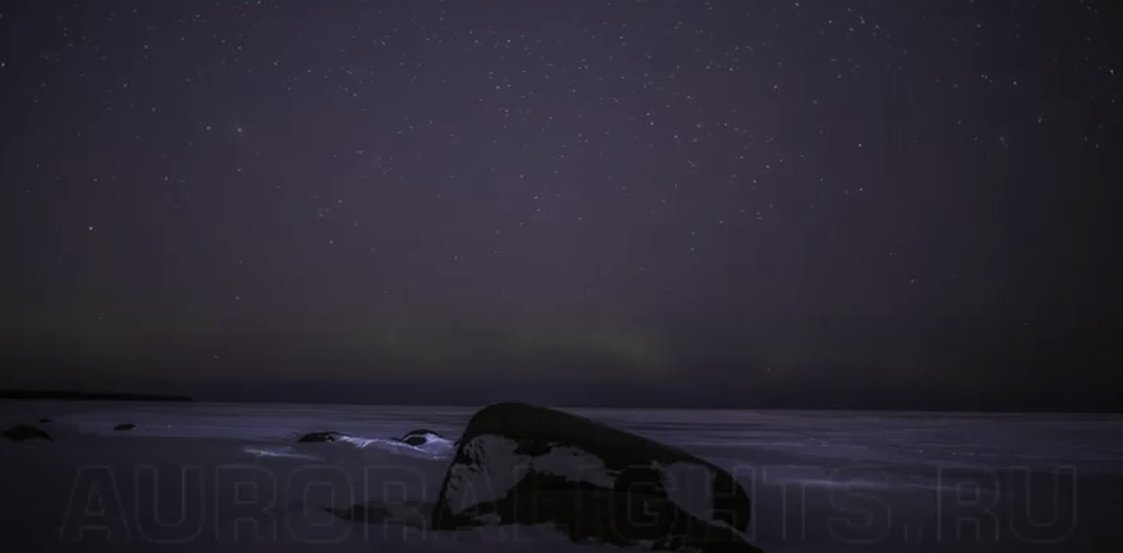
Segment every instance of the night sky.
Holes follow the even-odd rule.
[[[557,404],[998,408],[1096,408],[1110,405],[1122,390],[1119,305],[1123,61],[1117,2],[1111,0],[725,1],[196,1],[0,1],[0,260],[1,386],[189,393],[199,398],[451,403],[513,398]]]

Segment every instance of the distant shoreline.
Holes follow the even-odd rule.
[[[22,390],[0,389],[0,399],[33,400],[40,399],[63,400],[92,401],[146,401],[169,402],[192,402],[192,398],[185,396],[150,394],[122,393],[108,392],[87,392],[64,390]]]

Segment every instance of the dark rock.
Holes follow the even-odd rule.
[[[710,552],[760,552],[741,536],[750,521],[750,497],[730,473],[681,449],[675,448],[569,413],[517,403],[501,403],[484,408],[473,416],[459,441],[432,513],[431,526],[436,529],[454,529],[493,524],[552,524],[575,541],[592,541],[623,546],[641,545],[664,550]],[[687,472],[701,477],[700,485],[690,486]],[[690,495],[704,494],[703,501]]]
[[[409,436],[398,440],[407,444],[415,446],[419,446],[424,444],[429,440],[424,436]]]
[[[137,425],[130,423],[122,423],[114,426],[113,430],[118,431],[126,431],[135,429]]]
[[[36,439],[43,439],[49,441],[53,441],[53,439],[47,432],[35,427],[27,425],[18,425],[1,432],[5,438],[15,441],[24,441]]]
[[[326,431],[324,432],[316,432],[305,434],[298,439],[297,442],[304,443],[329,442],[334,442],[347,435],[342,433],[331,431]]]
[[[48,418],[40,418],[39,421],[41,423],[45,423],[45,424],[54,422],[52,419]]]
[[[423,445],[429,441],[431,437],[436,437],[443,438],[442,435],[434,431],[427,429],[419,429],[408,432],[402,438],[393,438],[396,440],[410,445],[417,446]]]

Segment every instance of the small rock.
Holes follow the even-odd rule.
[[[117,425],[112,428],[116,431],[126,431],[135,429],[137,425],[130,423],[123,423]]]
[[[405,434],[403,437],[394,439],[409,445],[416,446],[424,445],[435,438],[445,439],[444,437],[438,433],[425,428],[411,431]]]
[[[315,432],[306,434],[300,437],[296,442],[305,443],[328,442],[334,442],[347,435],[338,432],[330,431],[326,431],[324,432]]]

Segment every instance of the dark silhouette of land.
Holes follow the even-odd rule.
[[[74,400],[147,401],[190,402],[191,398],[186,396],[106,392],[87,392],[68,390],[35,390],[13,389],[0,389],[0,399],[14,399],[33,400],[40,399],[63,400]]]

